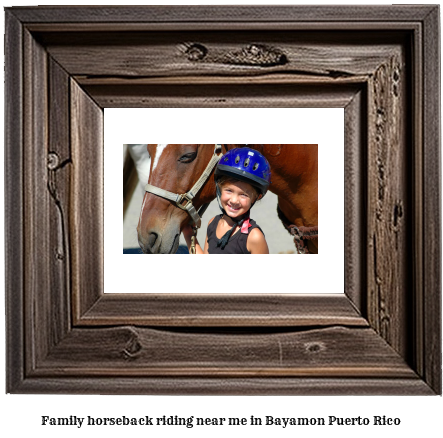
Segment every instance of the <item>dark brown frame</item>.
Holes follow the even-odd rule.
[[[440,135],[439,6],[309,7],[200,7],[46,7],[6,8],[6,134],[5,139],[7,354],[7,393],[282,394],[441,394],[440,211]],[[224,296],[103,294],[103,240],[102,193],[103,107],[137,107],[186,106],[240,106],[345,107],[345,289],[346,295],[230,295]]]

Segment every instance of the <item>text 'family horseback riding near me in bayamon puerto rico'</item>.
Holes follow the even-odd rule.
[[[112,426],[137,426],[142,427],[149,426],[153,427],[178,426],[182,426],[187,428],[200,427],[228,427],[257,426],[261,427],[272,426],[284,428],[296,426],[399,426],[402,422],[401,418],[382,415],[363,416],[353,417],[345,417],[332,415],[320,417],[287,417],[265,416],[233,417],[209,417],[166,415],[154,417],[149,416],[133,417],[126,416],[112,417],[93,417],[91,416],[83,417],[72,415],[65,417],[54,417],[43,415],[41,417],[41,426],[68,426],[80,428],[85,427]]]

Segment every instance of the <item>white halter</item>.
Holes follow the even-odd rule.
[[[198,213],[192,203],[193,199],[202,187],[209,177],[212,171],[217,164],[221,156],[222,146],[221,144],[215,144],[214,152],[212,157],[203,173],[198,180],[190,190],[184,194],[176,194],[154,186],[148,183],[145,187],[145,191],[146,191],[160,197],[173,201],[179,208],[188,212],[194,223],[195,227],[200,228],[201,224],[201,218],[200,213],[202,209],[200,209]]]

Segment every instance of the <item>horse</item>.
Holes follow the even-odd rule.
[[[137,229],[139,244],[145,254],[170,254],[178,251],[180,231],[192,220],[197,223],[199,217],[196,211],[201,207],[211,202],[216,196],[215,183],[213,175],[215,166],[208,170],[211,163],[216,164],[223,153],[233,148],[243,146],[231,144],[222,145],[200,144],[148,144],[147,149],[151,159],[149,179],[143,200]],[[265,145],[246,145],[262,153],[270,163],[272,176],[269,190],[278,196],[278,214],[284,226],[293,236],[298,252],[314,254],[318,253],[318,146],[313,144],[263,144]],[[206,171],[207,177],[203,182],[201,177]],[[199,190],[194,190],[197,183]]]

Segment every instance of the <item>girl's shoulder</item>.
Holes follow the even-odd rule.
[[[215,216],[208,221],[208,225],[211,224],[215,219],[218,222],[222,217],[223,215],[221,214],[219,214]]]
[[[247,240],[247,247],[248,251],[252,254],[269,254],[269,250],[264,234],[261,229],[257,226],[250,230]]]
[[[250,221],[252,228],[249,233],[254,232],[255,235],[258,231],[258,233],[263,235],[264,236],[265,236],[263,231],[259,225],[258,225],[256,221],[251,218]]]
[[[257,241],[265,240],[265,236],[260,227],[256,226],[258,227],[254,227],[248,234],[248,240],[255,241],[259,242]]]
[[[219,215],[216,215],[208,221],[208,225],[207,226],[208,232],[213,230],[218,224],[220,217]]]

